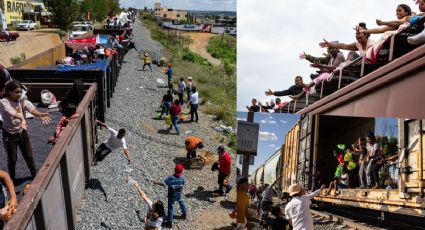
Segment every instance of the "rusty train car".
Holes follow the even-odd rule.
[[[364,136],[367,130],[374,130],[375,118],[313,115],[303,115],[299,121],[285,134],[285,144],[280,153],[280,168],[278,172],[282,177],[278,184],[278,193],[287,196],[286,191],[292,183],[299,183],[307,190],[317,189],[322,184],[328,185],[333,179],[337,162],[334,158],[332,151],[338,143],[352,143],[360,136]],[[321,195],[317,196],[315,200],[323,203],[356,207],[413,216],[425,217],[425,186],[424,169],[425,165],[424,158],[425,145],[424,138],[425,124],[424,120],[408,119],[398,119],[398,142],[401,149],[398,162],[400,168],[399,173],[398,189],[341,189],[336,191],[336,195],[326,195],[326,189],[323,190]],[[256,178],[255,182],[259,187],[265,183],[263,174],[266,163],[255,171]],[[318,171],[321,175],[320,185],[318,179]]]

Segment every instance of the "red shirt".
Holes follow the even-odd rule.
[[[225,153],[220,157],[219,158],[219,173],[226,174],[231,174],[231,168],[232,162],[230,157],[228,153],[227,152],[223,152]]]
[[[181,107],[179,105],[173,104],[172,105],[170,109],[170,112],[171,116],[177,116],[179,115],[181,111]]]

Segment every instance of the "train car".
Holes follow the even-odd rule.
[[[399,143],[402,148],[400,153],[398,162],[400,170],[400,177],[398,183],[398,189],[339,189],[335,196],[331,196],[323,194],[317,197],[316,200],[334,204],[345,205],[407,215],[425,217],[425,180],[424,176],[425,172],[424,153],[424,130],[425,132],[424,120],[418,120],[410,119],[406,120],[400,119],[398,123],[399,127]]]
[[[260,166],[255,172],[255,182],[254,182],[257,187],[259,187],[263,185],[264,181],[263,174],[264,176],[264,164]]]
[[[280,186],[283,192],[287,190],[291,184],[296,182],[296,170],[293,170],[296,168],[298,159],[299,134],[300,126],[300,122],[297,122],[290,130],[285,137],[285,144],[282,150],[282,156],[280,174],[282,177],[280,182]]]
[[[281,160],[281,149],[278,149],[264,164],[264,181],[263,179],[264,184],[270,184],[274,183],[279,176]]]

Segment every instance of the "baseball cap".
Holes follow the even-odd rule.
[[[183,172],[184,168],[182,164],[177,164],[175,168],[175,176],[181,176],[181,175]]]

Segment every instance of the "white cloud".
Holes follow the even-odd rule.
[[[396,19],[395,12],[396,6],[401,2],[397,0],[387,0],[384,5],[381,0],[369,0],[366,5],[363,1],[351,0],[326,2],[314,0],[294,1],[270,0],[262,4],[255,0],[242,0],[237,3],[238,23],[238,84],[237,107],[238,111],[244,111],[244,106],[250,103],[251,98],[255,98],[263,103],[276,97],[265,96],[264,91],[269,88],[273,90],[284,90],[293,84],[295,75],[301,75],[308,82],[310,73],[314,72],[306,60],[299,60],[298,55],[304,51],[313,55],[321,55],[325,50],[319,47],[318,43],[324,38],[347,43],[355,42],[353,26],[362,21],[366,22],[369,28],[376,28],[375,19],[392,20]],[[414,11],[418,12],[418,7],[411,1],[407,3]],[[379,35],[372,35],[372,39],[377,40]],[[280,98],[284,101],[289,100],[288,96]]]
[[[280,122],[286,124],[288,122],[285,120],[280,120]]]
[[[274,141],[278,140],[278,139],[275,133],[273,133],[265,131],[260,131],[259,134],[259,139],[263,141]]]
[[[275,124],[278,123],[274,120],[269,120],[269,124]]]
[[[266,120],[261,120],[260,123],[265,124],[266,122]]]
[[[242,121],[247,121],[247,118],[245,118],[237,117],[238,122],[239,120]]]
[[[270,144],[266,146],[270,147],[276,147],[276,145],[274,144]]]

